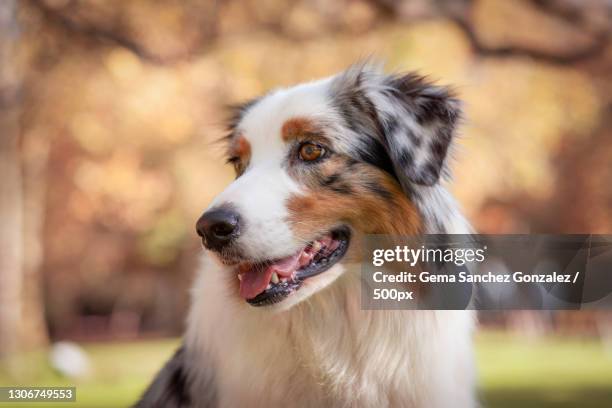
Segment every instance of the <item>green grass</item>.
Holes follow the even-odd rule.
[[[532,339],[501,333],[484,332],[479,334],[476,339],[481,401],[484,407],[501,408],[511,407],[574,408],[612,407],[612,357],[597,340],[583,340],[556,338]],[[0,367],[0,385],[42,385],[50,386],[73,385],[77,387],[77,403],[19,404],[18,407],[76,407],[102,408],[125,407],[134,402],[155,373],[178,345],[178,339],[106,344],[93,344],[84,346],[91,358],[94,370],[90,378],[75,383],[61,378],[48,367],[44,353],[31,353],[19,358],[20,373],[17,378],[8,376]],[[0,403],[0,408],[9,407],[8,403]]]
[[[501,408],[511,407],[574,408],[612,407],[612,352],[606,351],[601,342],[594,340],[558,338],[532,339],[500,333],[481,333],[477,338],[477,354],[481,392],[482,406]]]
[[[101,408],[127,407],[134,403],[138,397],[151,380],[155,373],[173,353],[179,343],[177,339],[166,340],[144,341],[121,343],[97,344],[88,344],[82,345],[91,359],[93,370],[89,378],[75,382],[62,378],[49,367],[45,354],[40,352],[28,354],[20,357],[18,362],[19,368],[17,375],[9,376],[0,368],[0,385],[5,386],[13,385],[42,386],[76,386],[77,394],[77,403],[19,403],[17,407],[24,408],[28,407],[42,408],[46,407]],[[0,402],[0,408],[8,407],[12,405]]]

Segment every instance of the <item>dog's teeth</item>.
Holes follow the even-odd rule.
[[[272,287],[271,284],[268,284],[266,288],[266,290],[272,289],[270,288]]]
[[[276,272],[273,272],[271,279],[271,282],[275,284],[279,283],[279,278]]]
[[[242,281],[243,278],[241,274],[238,274],[237,276],[239,281]]]
[[[314,241],[312,245],[312,250],[315,252],[319,251],[321,248],[321,243],[318,241]]]

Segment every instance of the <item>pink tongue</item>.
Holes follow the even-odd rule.
[[[240,271],[242,275],[242,278],[240,282],[240,295],[245,299],[252,299],[265,290],[271,279],[273,272],[275,272],[281,277],[285,277],[289,278],[297,268],[301,252],[299,252],[263,268],[250,268],[245,271]]]

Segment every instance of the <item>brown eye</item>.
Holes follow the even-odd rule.
[[[304,143],[299,150],[299,155],[301,160],[306,161],[314,161],[320,158],[324,153],[324,148],[316,144],[312,143]]]

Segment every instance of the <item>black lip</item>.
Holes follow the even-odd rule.
[[[309,278],[320,274],[328,270],[340,260],[346,253],[348,249],[350,241],[350,230],[346,227],[341,227],[331,232],[333,239],[340,241],[340,245],[333,253],[326,257],[321,257],[315,256],[312,262],[305,267],[297,271],[295,280],[273,284],[270,288],[265,290],[253,298],[246,301],[253,306],[266,306],[281,302],[291,294],[299,289],[304,281]]]

